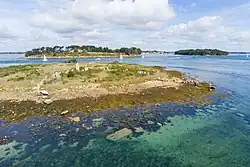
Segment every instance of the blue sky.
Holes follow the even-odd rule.
[[[215,48],[233,51],[250,51],[250,0],[161,0],[129,0],[45,0],[0,0],[0,51],[25,51],[34,47],[77,44],[81,45],[86,44],[90,44],[114,48],[126,46],[136,46],[145,49],[168,50],[173,50],[189,48]]]

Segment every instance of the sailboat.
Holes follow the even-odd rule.
[[[144,55],[141,56],[143,60],[145,57]]]
[[[249,54],[247,54],[247,59],[249,56]]]
[[[120,58],[122,61],[123,57],[122,54],[120,54]]]
[[[47,61],[47,59],[45,55],[44,54],[44,58],[43,61]]]

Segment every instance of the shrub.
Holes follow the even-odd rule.
[[[75,76],[75,75],[74,71],[70,71],[66,74],[68,75],[66,76],[70,78]]]
[[[77,63],[77,59],[73,58],[73,59],[68,60],[66,63]]]

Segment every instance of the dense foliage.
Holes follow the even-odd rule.
[[[190,49],[186,50],[183,50],[175,51],[175,54],[182,55],[228,55],[229,53],[225,51],[223,51],[216,49]]]
[[[89,45],[77,46],[79,45],[73,45],[65,47],[63,46],[45,47],[35,48],[31,50],[26,52],[25,55],[26,57],[31,56],[39,55],[43,54],[47,54],[66,53],[82,53],[93,52],[112,53],[121,53],[129,55],[132,54],[141,54],[142,50],[139,48],[134,47],[128,48],[124,47],[119,49],[114,49],[114,50],[107,47],[97,47]]]

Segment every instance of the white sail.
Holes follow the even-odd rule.
[[[146,58],[144,57],[146,56],[142,55],[142,59]]]
[[[122,61],[123,57],[122,54],[120,54],[120,58]]]
[[[47,59],[45,55],[44,54],[44,58],[43,61],[47,61]]]

